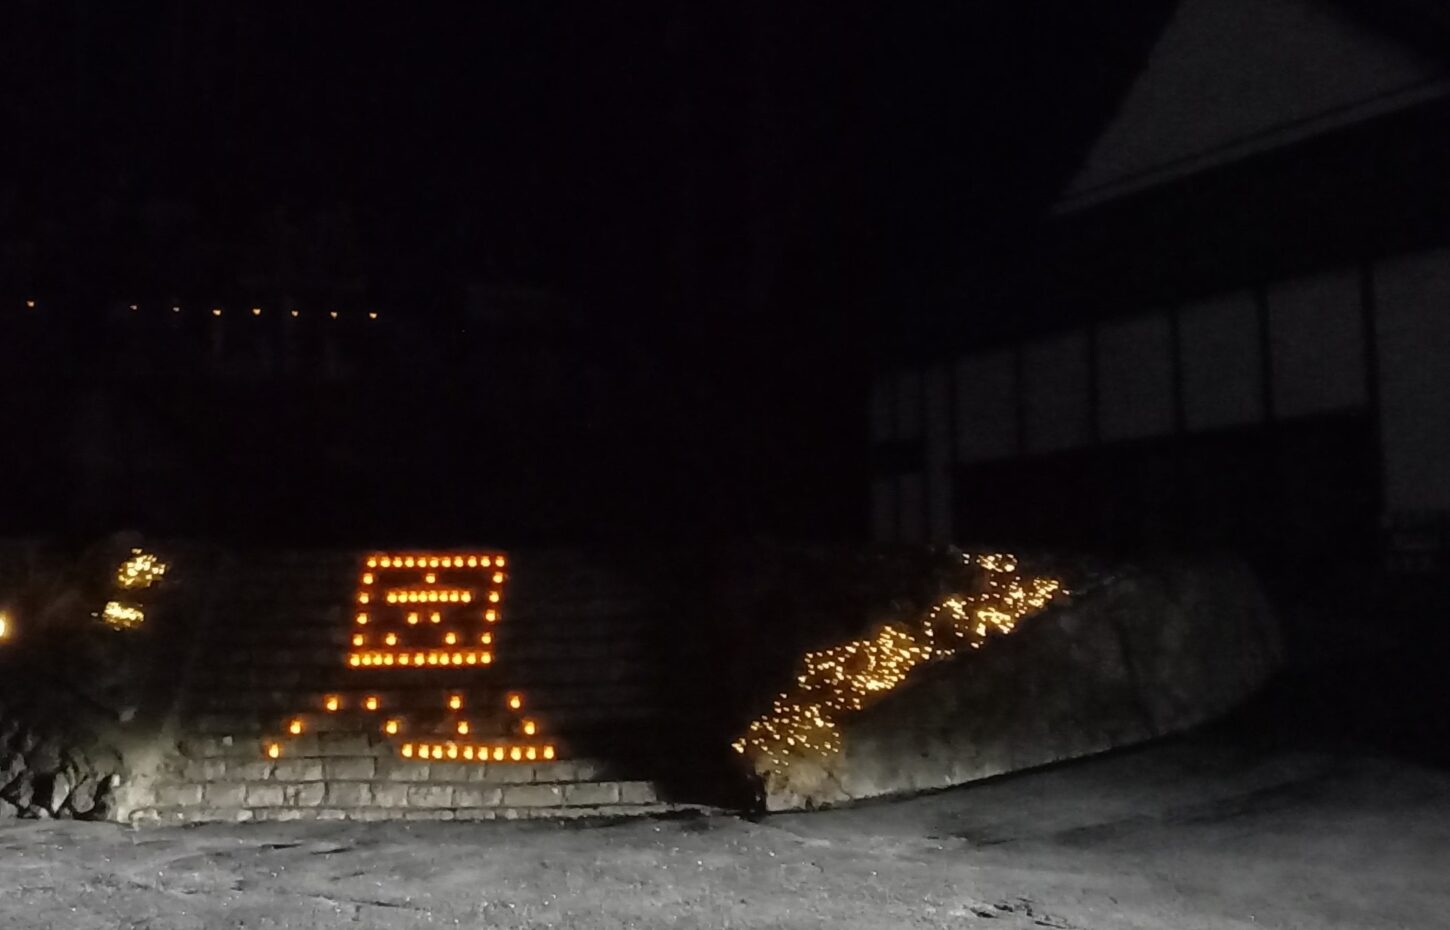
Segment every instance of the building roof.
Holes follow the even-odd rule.
[[[1271,149],[1450,94],[1450,68],[1444,58],[1389,29],[1381,17],[1373,26],[1344,4],[1325,0],[1181,0],[1128,94],[1056,206],[1059,213],[1072,212]],[[1396,0],[1392,5],[1412,21],[1429,16],[1416,0]]]

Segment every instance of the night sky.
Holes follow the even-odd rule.
[[[494,3],[116,4],[84,0],[24,0],[0,11],[0,114],[7,128],[6,170],[0,172],[0,298],[39,295],[78,318],[124,305],[275,306],[285,297],[309,308],[377,309],[446,334],[473,294],[520,286],[550,294],[578,318],[595,361],[612,367],[626,416],[613,444],[630,449],[620,510],[645,500],[673,525],[687,506],[721,533],[859,535],[868,467],[864,412],[871,369],[919,347],[969,346],[974,334],[1013,314],[1018,283],[1038,273],[1035,245],[1047,209],[1126,89],[1172,5],[1166,0],[1125,1],[1105,14],[1068,0],[1033,3]],[[553,497],[556,479],[541,476],[532,493]]]
[[[0,199],[4,236],[34,249],[5,269],[25,286],[74,282],[77,266],[97,291],[227,291],[249,274],[302,269],[365,282],[369,297],[413,309],[445,303],[464,280],[553,287],[585,309],[630,318],[760,315],[812,327],[869,318],[891,304],[951,306],[979,275],[1016,251],[1137,68],[1166,3],[1118,4],[1106,15],[1070,2],[939,4],[416,4],[328,3],[215,6],[33,0],[7,5],[0,47],[6,70],[3,106],[14,164]]]

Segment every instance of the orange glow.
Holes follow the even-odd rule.
[[[537,752],[535,747],[529,746],[525,752],[526,758],[531,761],[536,759]]]
[[[277,759],[281,754],[281,746],[275,742],[268,745],[266,751],[267,756],[272,759]]]
[[[434,569],[490,568],[505,563],[500,555],[408,554],[373,552],[362,557],[354,603],[369,606],[375,591],[390,605],[430,604],[426,619],[437,626],[443,623],[443,605],[472,603],[475,598],[497,604],[501,599],[501,586],[507,579],[503,572],[488,571],[482,581],[495,587],[470,588],[440,577]],[[383,626],[377,639],[358,630],[348,636],[354,648],[344,655],[348,667],[375,669],[400,666],[419,670],[422,666],[452,668],[493,664],[494,655],[490,648],[469,648],[460,644],[475,642],[456,617],[440,632],[438,648],[401,651],[403,636],[395,627],[401,620],[411,627],[423,623],[423,610],[379,608],[357,610],[353,616],[358,627]],[[549,758],[550,747],[531,745],[483,745],[460,741],[432,743],[400,743],[397,747],[403,759],[457,759],[498,761]],[[350,695],[333,693],[312,697],[329,714],[353,707],[377,713],[383,705],[379,695]],[[379,720],[379,730],[391,738],[409,730],[410,717],[391,707],[394,716]],[[380,577],[375,569],[400,570],[404,568],[417,569],[419,573],[391,588],[373,587],[394,580]],[[449,710],[456,712],[465,708],[466,694],[455,692],[441,695]],[[472,734],[472,721],[455,719],[448,723],[457,738]],[[300,716],[286,720],[287,733],[300,736],[308,718]],[[519,732],[526,737],[536,735],[541,729],[532,719],[519,723]],[[477,645],[491,648],[495,640],[490,632],[478,631]],[[510,693],[505,699],[514,711],[523,706],[522,694]],[[496,622],[499,611],[489,606],[482,614],[486,622]],[[368,643],[379,640],[374,648],[368,649]]]
[[[551,760],[555,758],[555,748],[551,745],[546,745],[543,749],[543,758],[547,760]]]

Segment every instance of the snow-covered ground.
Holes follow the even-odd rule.
[[[291,824],[142,829],[68,822],[14,823],[0,827],[0,928],[126,928],[701,927],[1208,928],[1450,928],[1450,772],[1360,751],[1266,748],[1212,733],[901,802],[755,821],[724,817],[585,824]]]

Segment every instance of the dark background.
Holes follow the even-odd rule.
[[[18,434],[73,450],[12,480],[35,488],[7,518],[19,530],[54,520],[58,500],[76,526],[151,523],[159,529],[317,535],[477,532],[477,519],[498,518],[500,531],[544,536],[697,533],[853,538],[864,532],[864,398],[870,367],[947,332],[966,342],[1011,318],[1019,285],[1034,275],[1041,216],[1132,77],[1170,4],[1135,0],[1103,13],[1073,2],[1007,3],[253,4],[34,2],[9,3],[0,15],[0,117],[8,137],[0,195],[0,323],[12,352],[7,425]],[[286,299],[316,321],[325,307],[385,316],[342,377],[321,388],[306,375],[324,361],[314,332],[286,378],[269,361],[237,377],[239,344],[263,360],[283,351],[280,330],[239,330],[246,307],[262,306],[272,327]],[[95,480],[75,449],[88,406],[115,422],[117,407],[161,411],[117,428],[122,437],[155,431],[174,462]],[[426,494],[428,518],[394,502],[388,488],[416,480],[420,460],[476,490],[449,504]],[[377,467],[379,437],[342,451],[323,437],[404,422],[416,428],[417,452]],[[451,399],[426,431],[405,404],[353,426],[365,395],[430,390]],[[324,451],[374,482],[307,468]],[[141,338],[173,304],[186,310],[167,338]],[[40,296],[47,329],[14,318],[30,297]],[[225,347],[206,329],[209,306],[227,308]],[[547,320],[507,296],[524,291],[559,311]],[[485,430],[505,405],[513,427]],[[130,367],[115,362],[121,344],[133,345]],[[541,365],[587,377],[540,376]],[[406,364],[420,350],[435,364]]]

